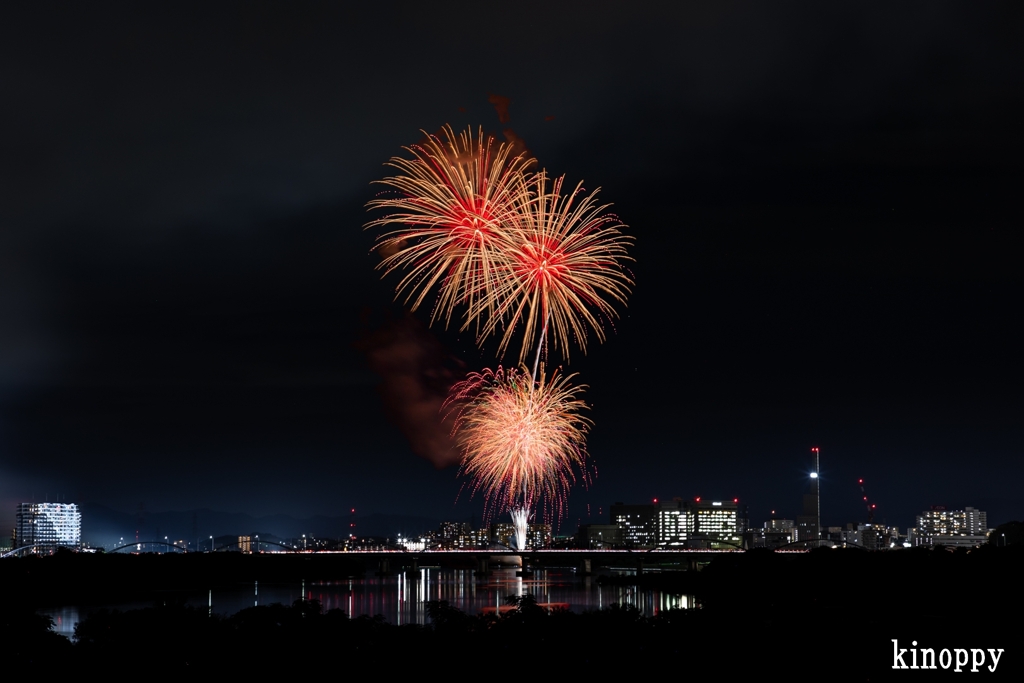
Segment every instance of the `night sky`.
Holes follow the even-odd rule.
[[[131,511],[206,508],[255,514],[398,513],[464,519],[482,509],[460,487],[443,432],[432,419],[448,385],[468,371],[496,365],[494,341],[483,347],[393,303],[394,280],[380,280],[365,204],[375,196],[388,159],[444,124],[513,131],[547,170],[600,190],[635,238],[634,292],[606,341],[568,365],[589,388],[594,483],[573,490],[563,532],[608,513],[608,503],[695,496],[740,498],[758,526],[774,508],[781,517],[798,515],[813,446],[821,447],[823,522],[836,525],[866,520],[856,479],[863,476],[880,520],[905,528],[930,504],[988,510],[990,525],[1024,517],[1024,337],[1020,232],[1024,135],[1024,9],[1019,3],[743,4],[715,1],[665,11],[664,3],[319,3],[246,3],[235,6],[7,9],[0,35],[0,521],[12,527],[16,502],[60,498]],[[511,100],[502,123],[491,95]]]

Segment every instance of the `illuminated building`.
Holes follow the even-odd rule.
[[[922,536],[953,535],[983,535],[987,533],[987,513],[968,506],[963,510],[948,510],[941,506],[934,506],[928,511],[924,512],[917,517],[917,526],[918,534]]]
[[[765,547],[770,548],[775,548],[787,545],[794,541],[794,521],[787,519],[772,519],[765,522],[762,529],[752,529],[747,535],[748,547],[755,548]]]
[[[463,532],[456,536],[453,548],[459,549],[467,549],[484,548],[488,546],[490,542],[490,533],[488,529],[469,529],[467,525]]]
[[[32,546],[51,549],[59,546],[78,547],[81,542],[81,515],[77,505],[73,503],[20,503],[16,512],[15,547]]]
[[[549,546],[551,542],[551,526],[547,524],[530,524],[528,528],[527,539],[527,548],[543,548]]]
[[[742,544],[738,501],[703,501],[699,498],[692,501],[684,501],[678,497],[670,501],[645,505],[625,505],[618,503],[611,505],[611,521],[618,527],[623,544],[633,548],[668,547],[734,547]]]
[[[968,506],[963,510],[947,510],[942,506],[933,506],[929,511],[925,511],[917,517],[917,526],[913,534],[913,544],[921,546],[976,547],[986,542],[989,531],[987,527],[987,513]]]
[[[515,527],[510,523],[496,523],[490,525],[490,540],[511,549],[513,544],[512,540],[515,534]]]
[[[252,540],[251,536],[239,536],[237,540],[238,546],[240,551],[244,553],[252,553]]]
[[[620,502],[615,502],[610,509],[611,522],[619,527],[623,545],[630,547],[639,548],[654,547],[657,543],[657,532],[654,505],[625,505]]]
[[[687,501],[686,506],[693,518],[693,524],[691,546],[695,542],[700,545],[715,548],[726,548],[740,546],[742,541],[738,515],[739,509],[738,501],[703,501],[699,497],[693,501]]]
[[[899,529],[895,527],[888,527],[882,524],[872,524],[860,523],[858,524],[847,524],[847,530],[842,532],[841,537],[843,541],[863,547],[870,550],[883,550],[895,547],[900,547],[899,534]]]
[[[473,532],[469,532],[467,539],[475,539],[475,547],[486,547],[493,542],[511,549],[514,545],[515,527],[510,523],[492,523],[489,530],[483,529]],[[528,524],[526,543],[526,548],[541,548],[550,545],[552,536],[550,524]]]
[[[764,527],[765,531],[790,534],[794,526],[794,521],[787,519],[772,519],[764,522]]]
[[[657,504],[655,515],[655,520],[657,539],[657,544],[662,547],[678,547],[686,545],[694,530],[694,517],[691,510],[684,504],[681,498],[675,498],[671,501]]]
[[[441,523],[436,536],[438,540],[440,548],[448,550],[467,547],[470,543],[469,538],[471,531],[470,525],[462,522],[457,522],[447,521]]]

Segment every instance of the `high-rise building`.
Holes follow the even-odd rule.
[[[986,535],[989,530],[987,523],[987,513],[969,506],[964,509],[964,524],[967,535]]]
[[[466,528],[455,538],[453,548],[456,549],[471,549],[486,548],[490,541],[490,532],[487,528],[481,529],[472,529],[466,524]]]
[[[441,523],[439,530],[439,535],[442,542],[446,547],[450,547],[454,545],[458,536],[466,534],[470,531],[470,527],[467,523],[461,522],[445,521]]]
[[[913,535],[913,544],[930,546],[934,545],[975,547],[984,543],[987,539],[987,513],[968,506],[963,510],[948,510],[942,506],[934,506],[929,510],[921,513],[917,518],[917,525]]]
[[[659,503],[655,508],[655,523],[657,543],[659,547],[675,547],[686,546],[688,539],[692,536],[694,529],[694,520],[692,512],[680,498],[675,498],[671,501]]]
[[[623,544],[630,547],[639,548],[654,547],[657,543],[657,532],[655,514],[655,505],[626,505],[620,502],[615,502],[610,509],[611,523],[619,527]]]
[[[81,516],[77,504],[71,503],[20,503],[16,511],[16,547],[35,546],[39,549],[52,549],[59,546],[70,547],[78,547],[81,542]]]
[[[738,515],[739,509],[738,501],[708,501],[698,498],[693,501],[687,501],[686,506],[693,518],[691,545],[694,540],[699,544],[714,548],[719,547],[724,548],[740,546],[742,541]]]
[[[490,525],[489,536],[490,542],[501,544],[511,549],[513,545],[513,538],[515,535],[515,525],[505,522],[495,522]]]
[[[691,501],[675,498],[670,501],[658,502],[648,505],[625,505],[617,502],[611,506],[611,522],[618,527],[622,543],[633,548],[670,547],[733,547],[742,544],[738,501],[710,501],[697,498]]]
[[[819,489],[819,448],[811,448],[814,455],[814,467],[809,476],[809,487],[808,492],[804,494],[802,514],[797,516],[794,540],[803,541],[815,541],[821,538],[820,504]]]
[[[551,544],[552,536],[550,524],[535,523],[528,526],[527,539],[527,548],[545,548]]]

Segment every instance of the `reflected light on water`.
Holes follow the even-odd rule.
[[[176,599],[185,598],[186,604],[199,608],[206,608],[210,614],[229,615],[248,607],[278,603],[289,605],[298,599],[319,600],[324,610],[339,609],[354,617],[382,615],[387,621],[397,624],[428,624],[426,603],[431,600],[442,600],[468,614],[479,614],[485,609],[501,609],[508,596],[534,595],[539,603],[566,603],[575,612],[604,609],[614,604],[635,606],[644,616],[654,616],[662,611],[696,607],[692,596],[678,595],[628,586],[602,586],[590,577],[580,577],[571,570],[538,570],[525,577],[518,575],[516,568],[496,569],[486,576],[477,576],[473,570],[426,567],[389,576],[379,576],[369,573],[363,578],[351,578],[338,581],[315,581],[305,580],[276,584],[248,582],[231,587],[208,590],[206,594],[173,594]],[[55,631],[70,638],[76,624],[92,609],[73,605],[45,609],[38,611],[53,618]],[[151,607],[152,603],[131,602],[99,606],[123,611]],[[214,593],[218,595],[214,611]]]

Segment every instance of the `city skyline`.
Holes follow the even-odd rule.
[[[1024,80],[1019,9],[1007,3],[972,9],[942,3],[921,9],[819,8],[793,14],[765,6],[734,13],[714,4],[656,11],[653,6],[545,9],[543,24],[523,29],[495,7],[474,9],[486,31],[435,47],[421,72],[409,72],[433,16],[413,2],[390,7],[210,10],[205,22],[144,7],[114,16],[74,8],[54,16],[19,7],[3,30],[4,73],[14,107],[6,113],[0,240],[0,520],[13,527],[15,505],[45,496],[132,512],[209,508],[258,515],[344,515],[348,509],[446,519],[483,514],[459,482],[438,411],[449,385],[498,361],[493,349],[478,350],[472,335],[428,326],[429,310],[410,314],[393,302],[394,280],[379,281],[364,209],[390,156],[449,122],[456,130],[472,125],[523,145],[549,170],[600,191],[635,240],[634,292],[604,342],[573,358],[595,425],[586,443],[597,473],[591,486],[571,489],[563,529],[618,501],[703,497],[741,500],[753,519],[800,515],[814,448],[819,447],[822,526],[865,521],[859,479],[877,506],[875,521],[903,527],[931,505],[986,510],[992,527],[1024,516],[1024,496],[1014,484],[1024,475],[1019,309],[1024,287],[1017,241]]]
[[[487,521],[475,514],[462,518],[432,519],[426,516],[359,514],[352,508],[347,516],[298,518],[282,515],[252,516],[213,510],[149,511],[142,507],[130,514],[90,503],[84,526],[78,505],[66,502],[36,502],[17,505],[17,524],[6,550],[63,546],[113,549],[154,542],[170,548],[207,550],[207,540],[218,548],[242,538],[265,539],[271,552],[315,541],[318,548],[337,549],[338,544],[385,543],[402,546],[404,540],[423,540],[423,536],[451,537],[456,528],[467,534],[457,548],[512,531],[514,525],[500,518]],[[859,517],[840,525],[822,524],[817,531],[798,515],[791,519],[775,509],[767,519],[751,518],[748,506],[737,499],[714,500],[706,497],[674,498],[641,502],[616,501],[599,507],[592,517],[559,527],[534,521],[529,529],[540,528],[557,547],[586,547],[594,541],[614,547],[684,547],[722,541],[721,549],[798,544],[855,545],[874,549],[875,535],[885,536],[887,542],[878,549],[941,545],[973,547],[988,541],[990,532],[1004,522],[988,524],[988,513],[969,505],[960,510],[937,505],[921,511],[907,523],[880,523],[869,513],[866,521]],[[51,538],[34,527],[46,518],[73,520],[73,540]]]

